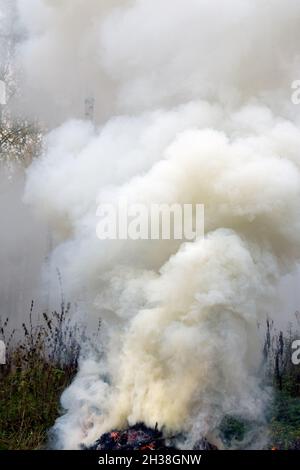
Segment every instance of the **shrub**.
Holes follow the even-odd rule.
[[[5,340],[7,347],[7,364],[0,367],[0,449],[34,449],[43,447],[46,443],[48,430],[53,424],[60,412],[59,398],[62,392],[69,385],[77,370],[79,356],[81,352],[81,345],[92,341],[87,338],[85,326],[72,323],[70,314],[71,306],[62,301],[60,311],[55,311],[50,314],[43,313],[40,324],[33,324],[33,302],[31,306],[28,323],[23,323],[21,339],[16,340],[16,330],[7,334],[9,323],[8,318],[0,324],[0,334]]]

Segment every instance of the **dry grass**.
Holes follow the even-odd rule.
[[[47,440],[47,433],[60,413],[59,399],[62,392],[69,385],[77,370],[81,345],[92,341],[87,339],[85,327],[72,323],[70,314],[71,306],[62,302],[60,312],[55,311],[50,314],[42,313],[41,322],[37,325],[33,323],[33,302],[30,310],[28,322],[23,324],[21,338],[16,342],[16,332],[12,331],[7,335],[9,328],[9,322],[7,318],[0,326],[0,336],[4,337],[8,350],[6,366],[0,366],[0,449],[34,449],[43,447]]]

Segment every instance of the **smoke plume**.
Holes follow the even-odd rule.
[[[89,357],[82,360],[78,376],[61,397],[65,413],[55,426],[59,448],[73,448],[91,444],[104,432],[141,421],[150,426],[157,424],[167,434],[183,433],[188,447],[201,436],[216,433],[222,418],[229,413],[260,424],[263,420],[269,392],[261,385],[261,351],[257,323],[276,308],[278,284],[284,275],[294,270],[299,259],[300,199],[300,150],[299,110],[291,101],[291,82],[297,80],[300,7],[299,0],[225,0],[103,1],[95,0],[18,0],[19,21],[26,38],[19,47],[17,61],[23,72],[24,104],[56,126],[47,136],[47,151],[29,167],[25,200],[50,223],[56,238],[50,262],[61,269],[67,294],[91,318],[103,318],[101,359]],[[96,236],[96,203],[112,200],[139,203],[203,203],[205,207],[205,238],[182,244],[176,241],[99,241]],[[82,119],[85,97],[95,98],[95,123]]]

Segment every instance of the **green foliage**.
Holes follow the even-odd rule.
[[[273,406],[273,416],[271,422],[272,443],[275,448],[282,449],[300,449],[300,397],[293,397],[287,392],[278,391],[275,398]]]
[[[291,360],[292,354],[292,344],[295,339],[299,339],[298,327],[290,325],[289,331],[285,334],[276,331],[272,322],[267,321],[267,325],[265,345],[265,354],[268,372],[271,381],[274,387],[275,391],[273,402],[270,411],[270,425],[271,447],[278,449],[300,449],[300,366],[294,365]],[[296,319],[299,326],[299,315],[296,311]]]
[[[220,434],[225,445],[230,446],[235,441],[241,441],[244,439],[245,433],[247,429],[246,424],[243,420],[232,416],[226,416],[222,421],[220,428]]]
[[[45,442],[47,430],[53,424],[59,413],[58,403],[60,394],[69,383],[73,375],[70,370],[62,369],[56,369],[54,365],[44,362],[41,358],[37,358],[37,360],[33,367],[24,370],[17,368],[5,376],[0,385],[1,400],[0,419],[0,447],[3,449],[30,449],[39,447]]]
[[[78,359],[81,349],[81,344],[87,342],[85,328],[71,323],[70,310],[70,305],[65,306],[63,301],[59,312],[55,311],[50,315],[43,313],[41,323],[34,325],[32,319],[33,303],[31,307],[28,324],[22,324],[22,339],[16,342],[14,338],[15,332],[11,332],[6,339],[8,351],[7,364],[0,367],[0,449],[34,449],[43,447],[47,439],[47,432],[60,413],[59,401],[61,393],[69,385],[77,370]],[[8,319],[0,327],[0,337],[7,335],[8,325]]]
[[[293,341],[300,338],[300,333],[298,332],[300,321],[299,313],[296,311],[296,325],[290,325],[287,332],[277,331],[272,321],[267,320],[265,338],[264,348],[266,371],[266,380],[267,384],[272,386],[274,391],[273,399],[269,409],[266,413],[266,417],[269,428],[269,443],[267,447],[283,450],[296,449],[300,449],[300,366],[292,364],[292,355],[293,351],[292,346]],[[248,433],[255,429],[255,423],[246,422],[242,417],[225,416],[220,426],[220,436],[226,448],[242,444]]]

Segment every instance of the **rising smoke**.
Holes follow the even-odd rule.
[[[58,447],[71,448],[92,444],[104,431],[142,421],[151,427],[156,424],[168,434],[185,433],[188,447],[200,436],[215,433],[224,414],[234,414],[262,424],[269,393],[261,386],[260,370],[261,358],[257,323],[276,308],[278,284],[282,276],[294,270],[299,259],[300,199],[300,150],[299,111],[290,101],[291,82],[297,78],[298,66],[300,4],[298,0],[225,0],[135,0],[129,1],[69,0],[18,0],[20,26],[26,36],[18,51],[17,61],[23,72],[23,105],[59,126],[47,136],[47,152],[32,164],[28,172],[25,200],[50,223],[57,240],[50,261],[62,271],[67,295],[92,317],[103,319],[102,339],[104,351],[101,359],[85,358],[71,387],[63,393],[62,404],[66,412],[55,425]],[[143,241],[99,241],[96,237],[96,203],[110,198],[147,204],[156,203],[205,203],[205,239],[190,243]],[[95,124],[80,118],[86,96],[96,98]]]

